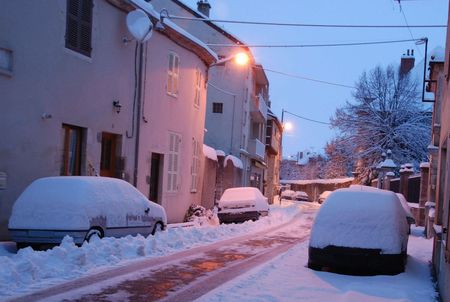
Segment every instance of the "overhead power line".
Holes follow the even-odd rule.
[[[255,25],[278,26],[303,27],[333,28],[378,28],[376,29],[385,28],[404,28],[409,27],[404,25],[382,25],[346,24],[315,24],[301,23],[279,22],[248,21],[240,20],[209,19],[202,18],[188,17],[168,15],[167,17],[171,19],[180,20],[203,21],[209,21],[219,23],[231,23],[238,24]],[[409,25],[410,28],[446,28],[448,25],[440,25],[432,24],[430,25],[424,24],[420,25]]]
[[[299,75],[288,73],[283,72],[270,69],[262,67],[256,66],[254,66],[254,68],[258,68],[263,70],[266,71],[279,74],[286,76],[300,79],[304,80],[311,81],[324,84],[336,86],[353,89],[356,89],[356,87],[348,85],[337,83],[321,80],[311,78]]]
[[[356,46],[368,45],[387,44],[399,43],[410,42],[415,42],[423,39],[404,39],[402,40],[397,40],[375,41],[361,42],[339,43],[312,44],[228,44],[210,43],[206,44],[207,46],[218,47],[243,47],[264,48],[302,48],[325,47],[333,47]]]
[[[331,125],[331,123],[320,121],[312,119],[302,116],[299,115],[283,109],[284,112],[289,113],[289,114],[301,119],[307,120],[308,121],[317,123],[327,125]]]

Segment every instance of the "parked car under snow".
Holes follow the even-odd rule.
[[[303,191],[295,191],[294,196],[293,194],[293,199],[299,201],[309,201],[309,197],[307,193]]]
[[[281,199],[293,200],[294,199],[295,191],[287,189],[287,190],[282,191],[281,195]]]
[[[268,199],[256,188],[252,187],[240,187],[236,188],[230,188],[225,191],[218,203],[218,216],[220,223],[243,222],[249,220],[258,220],[260,216],[264,216],[268,215],[269,209]]]
[[[392,275],[403,272],[406,264],[409,227],[404,210],[396,194],[390,191],[361,186],[355,186],[345,189],[340,189],[331,193],[319,211],[312,229],[310,241],[308,267],[317,270],[323,270],[346,274],[367,275],[387,274]]]
[[[15,202],[9,222],[9,229],[12,240],[16,242],[19,247],[30,245],[59,244],[66,235],[71,236],[76,244],[81,244],[95,235],[99,237],[117,237],[140,234],[146,236],[166,228],[167,220],[164,208],[157,204],[150,201],[134,187],[128,183],[119,179],[103,177],[75,176],[73,177],[64,176],[60,177],[51,177],[38,179],[28,186]]]

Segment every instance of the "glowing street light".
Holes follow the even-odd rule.
[[[285,122],[283,125],[283,129],[287,131],[289,131],[293,129],[293,124],[290,122]]]
[[[222,64],[232,60],[234,60],[234,61],[237,65],[242,66],[248,65],[250,59],[247,53],[243,52],[239,52],[239,53],[233,55],[229,57],[219,60],[216,62],[208,66],[210,67]]]
[[[234,56],[235,62],[238,65],[242,66],[247,65],[249,61],[249,57],[247,53],[243,52],[239,52],[241,53],[238,53]]]

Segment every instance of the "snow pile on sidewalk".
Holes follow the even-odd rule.
[[[166,255],[222,240],[260,231],[288,221],[300,211],[297,205],[283,207],[277,206],[271,206],[270,215],[255,222],[250,221],[240,224],[183,228],[171,228],[154,236],[145,237],[141,236],[132,237],[95,239],[80,247],[76,246],[71,237],[66,237],[61,245],[46,251],[34,251],[30,248],[22,249],[16,254],[9,253],[4,248],[0,257],[0,296],[11,296],[18,295],[60,283],[65,280],[70,280],[86,274],[99,272],[108,268],[126,264],[130,260],[137,259],[143,257],[156,257]]]
[[[417,302],[433,302],[437,301],[428,265],[431,257],[432,245],[432,240],[423,238],[423,228],[414,227],[409,240],[408,261],[405,272],[394,276],[386,276],[382,275],[366,277],[342,275],[325,272],[317,272],[306,267],[308,255],[308,241],[296,246],[272,261],[260,266],[212,291],[197,300],[198,302],[258,301],[298,301],[319,302],[328,301],[351,302],[357,301],[370,302],[398,302],[402,301]]]

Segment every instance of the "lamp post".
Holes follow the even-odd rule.
[[[422,37],[424,38],[421,38],[415,42],[416,45],[420,45],[425,44],[424,63],[423,74],[422,93],[422,102],[435,102],[433,101],[425,100],[425,95],[426,83],[430,82],[427,80],[426,79],[426,75],[427,57],[428,39],[427,37]]]

